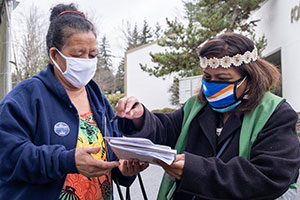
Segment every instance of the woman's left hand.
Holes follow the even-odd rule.
[[[146,162],[140,162],[139,160],[135,159],[120,159],[119,161],[120,165],[118,166],[121,173],[125,176],[132,176],[137,174],[147,168],[150,165]]]
[[[178,154],[180,155],[176,155],[176,160],[170,165],[169,165],[162,161],[158,160],[156,160],[156,163],[160,165],[168,174],[174,177],[179,180],[181,179],[185,162],[185,154]]]

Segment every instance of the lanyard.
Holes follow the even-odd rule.
[[[233,134],[229,137],[228,138],[223,145],[219,151],[216,156],[216,158],[219,158],[222,154],[232,139],[233,138]],[[196,196],[193,196],[192,200],[195,200],[196,198]]]
[[[216,158],[219,158],[222,154],[232,139],[233,137],[233,133],[225,142],[219,151],[216,156]]]

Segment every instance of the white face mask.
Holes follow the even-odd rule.
[[[54,60],[50,55],[50,57],[52,60],[57,69],[61,72],[66,80],[74,86],[78,88],[81,88],[88,84],[88,82],[92,79],[95,74],[97,66],[97,58],[89,59],[88,59],[69,57],[64,56],[58,49],[56,49],[59,54],[66,60],[66,68],[65,72],[62,72],[61,68],[59,66]]]

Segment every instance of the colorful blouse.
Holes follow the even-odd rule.
[[[59,199],[62,200],[112,200],[112,185],[110,172],[105,175],[98,177],[88,178],[80,174],[68,174],[61,193]],[[99,129],[93,117],[92,111],[79,116],[80,118],[80,124],[77,144],[77,148],[82,147],[92,147],[101,146],[100,151],[96,154],[92,154],[93,157],[100,160],[107,160],[107,150],[105,142]]]

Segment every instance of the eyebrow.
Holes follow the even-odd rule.
[[[215,74],[216,76],[225,75],[232,76],[230,73],[222,72]],[[210,73],[204,72],[204,74],[211,75]]]
[[[85,53],[86,51],[87,50],[79,49],[74,49],[69,52],[71,53],[77,54],[80,53]],[[89,51],[92,52],[97,52],[98,54],[98,50],[97,49],[93,49]]]
[[[75,54],[81,53],[84,52],[80,49],[71,49],[70,51],[71,55],[72,53]]]
[[[216,75],[220,76],[221,75],[226,75],[233,76],[229,73],[217,73]]]

